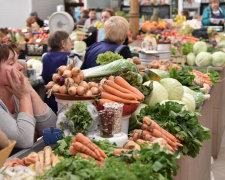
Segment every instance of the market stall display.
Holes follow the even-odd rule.
[[[93,68],[81,70],[72,63],[67,66],[59,66],[57,73],[52,75],[52,81],[46,85],[48,95],[54,94],[59,108],[57,123],[57,127],[63,131],[63,138],[57,141],[57,145],[42,147],[35,152],[21,155],[6,162],[0,170],[0,178],[25,177],[44,179],[58,178],[63,179],[128,179],[177,179],[209,179],[211,148],[213,156],[216,156],[221,139],[225,124],[223,118],[224,112],[220,112],[224,98],[222,79],[224,75],[225,58],[223,37],[210,28],[201,33],[201,22],[195,19],[186,21],[185,17],[177,15],[171,24],[169,21],[157,19],[158,10],[154,10],[152,18],[142,23],[140,27],[140,33],[137,37],[140,46],[133,49],[136,56],[126,59],[116,53],[108,52],[99,55],[96,61],[99,65]],[[74,52],[84,54],[86,49],[86,44],[81,41],[87,31],[78,29],[69,36],[75,41]],[[29,35],[29,39],[35,39],[35,45],[42,45],[48,37],[47,31]],[[35,69],[36,75],[40,75],[42,70],[42,62],[30,59],[27,63],[28,69]],[[9,30],[10,38],[21,43],[28,38],[22,31],[14,32]],[[197,173],[197,166],[203,166]],[[100,23],[94,25],[100,28]],[[54,31],[52,25],[49,30]],[[8,38],[1,38],[2,42]]]

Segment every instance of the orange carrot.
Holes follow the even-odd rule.
[[[75,143],[76,141],[76,137],[73,137],[72,139],[72,143]]]
[[[152,129],[156,129],[158,130],[167,136],[167,137],[176,142],[176,141],[179,142],[179,140],[177,138],[167,131],[159,126],[156,122],[147,117],[144,117],[143,119],[144,125],[145,123],[148,127],[148,129],[146,130]],[[146,126],[141,127],[143,128]]]
[[[127,140],[134,141],[133,138],[134,137],[129,137],[129,139]]]
[[[114,95],[110,94],[106,92],[102,92],[101,94],[101,98],[106,99],[107,99],[117,102],[128,104],[138,104],[141,102],[134,100],[130,100],[124,99]]]
[[[167,143],[173,147],[179,146],[183,146],[183,145],[176,142],[174,142],[168,138],[162,133],[158,130],[156,129],[154,129],[149,132],[154,136],[158,138],[162,137],[163,138],[167,141]]]
[[[150,134],[151,136],[151,133],[149,131],[143,130],[142,133],[143,136]]]
[[[127,89],[132,92],[136,94],[142,99],[144,99],[144,96],[139,90],[132,86],[125,80],[121,77],[119,76],[118,75],[115,79],[115,83],[121,86],[126,89]]]
[[[115,155],[119,154],[123,154],[121,153],[126,152],[130,149],[115,149],[113,154]]]
[[[103,85],[103,89],[106,90],[104,91],[114,95],[124,99],[133,100],[137,100],[133,95],[128,93],[124,93],[118,90],[107,85]]]
[[[94,152],[95,152],[96,155],[100,158],[101,156],[100,151],[99,153],[98,148],[95,147],[93,142],[87,137],[85,136],[81,133],[77,133],[76,137],[76,141],[81,143],[86,146],[91,150]]]
[[[24,165],[27,166],[28,166],[35,163],[36,161],[36,157],[26,157],[22,159]]]
[[[143,140],[151,142],[156,141],[154,140],[158,139],[150,134],[146,134],[148,135],[143,135],[142,138]]]
[[[96,150],[97,148],[103,158],[107,158],[107,156],[102,149],[97,146],[97,145],[93,143],[93,146],[95,146]]]
[[[175,151],[174,147],[173,149],[168,143],[167,146],[168,150],[173,151]]]
[[[106,103],[112,103],[115,102],[107,99],[99,99],[99,104],[102,105]]]
[[[140,145],[145,143],[149,143],[148,142],[142,139],[138,139],[137,138],[136,143]]]
[[[141,98],[137,95],[131,91],[128,90],[120,86],[113,81],[109,80],[107,80],[106,83],[108,85],[115,89],[116,89],[124,93],[131,93],[139,100],[141,100]]]
[[[140,138],[142,137],[142,130],[134,130],[133,135],[132,136],[134,141],[135,141]]]
[[[114,81],[114,76],[109,76],[108,80]]]
[[[70,153],[76,155],[77,153],[74,147],[72,146],[70,146],[69,151]]]
[[[100,149],[102,148],[100,148],[95,144],[87,137],[82,134],[83,133],[78,133],[76,136],[77,141],[78,141],[83,144],[87,146],[92,150],[99,156],[104,157],[102,158],[107,158],[106,154]]]
[[[76,143],[72,143],[73,146],[76,151],[79,152],[84,153],[94,158],[95,159],[99,160],[102,159],[98,156],[97,156],[95,152],[90,149],[86,146],[79,142],[74,142]]]

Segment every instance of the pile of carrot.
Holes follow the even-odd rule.
[[[162,138],[166,140],[167,142],[167,146],[170,151],[176,151],[178,146],[182,147],[183,146],[177,138],[164,129],[159,126],[156,122],[147,117],[144,117],[143,119],[143,123],[141,127],[141,129],[136,129],[134,130],[131,138],[129,139],[140,144],[141,144],[146,141],[148,142],[152,142],[156,140],[156,138]]]
[[[126,104],[139,104],[140,102],[140,101],[144,99],[144,95],[136,88],[132,86],[125,80],[121,77],[119,76],[115,77],[111,76],[103,83],[101,90],[101,98],[99,101],[99,102],[102,106],[104,103],[114,102],[118,102]]]
[[[24,159],[15,158],[5,163],[4,166],[6,167],[10,166],[8,167],[13,167],[21,165],[24,166],[30,166],[30,165],[35,163],[36,161],[36,157],[37,153],[31,153],[33,154],[27,157],[22,158]]]
[[[196,42],[200,41],[200,39],[195,37],[191,35],[183,35],[182,37],[183,41],[186,41],[184,42],[188,41],[192,43],[196,43]]]
[[[211,82],[211,80],[208,74],[205,74],[199,71],[195,70],[194,70],[191,72],[189,73],[195,76],[194,82],[195,80],[195,83],[202,86],[204,82],[206,85],[207,83],[210,87],[214,84]]]
[[[95,144],[87,137],[82,134],[83,133],[79,133],[73,138],[72,139],[72,144],[69,149],[69,152],[75,155],[77,155],[79,154],[85,158],[92,158],[98,161],[99,162],[103,162],[104,159],[107,158],[107,157],[103,150],[101,149]]]

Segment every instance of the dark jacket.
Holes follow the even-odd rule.
[[[89,48],[86,52],[84,62],[81,68],[82,69],[87,69],[93,67],[100,65],[96,63],[97,57],[99,54],[104,53],[107,51],[110,51],[115,52],[120,45],[114,44],[115,43],[111,43],[104,41],[100,41],[102,42],[97,42],[95,43],[91,46]],[[124,59],[131,58],[131,52],[128,46],[123,45],[124,47],[118,52]]]
[[[45,83],[46,84],[51,81],[52,81],[52,75],[57,72],[58,67],[62,65],[67,65],[67,56],[71,54],[70,53],[62,52],[48,52],[43,58],[43,66],[42,77]],[[44,102],[56,113],[58,110],[57,103],[56,103],[54,95],[53,95],[49,98],[47,98],[47,94],[44,99]]]

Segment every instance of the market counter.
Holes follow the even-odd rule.
[[[178,165],[181,167],[178,169],[177,176],[173,178],[175,179],[173,180],[210,180],[211,162],[211,151],[212,137],[211,139],[203,142],[203,146],[200,150],[200,152],[197,156],[197,157],[193,158],[186,156],[182,156],[178,161]],[[200,110],[201,116],[199,116],[199,122],[204,126],[210,129],[211,131],[212,127],[212,116],[211,109],[212,101],[214,101],[213,98],[208,99],[210,100],[205,101],[205,102]],[[211,134],[212,136],[212,131]]]
[[[211,111],[212,115],[212,156],[215,158],[217,158],[221,144],[222,139],[225,127],[225,110],[224,112],[225,106],[225,88],[224,81],[225,75],[225,71],[224,69],[221,71],[219,71],[221,80],[221,82],[217,83],[213,88],[211,94],[211,98],[210,98],[212,101],[211,107],[213,107],[208,111]]]

